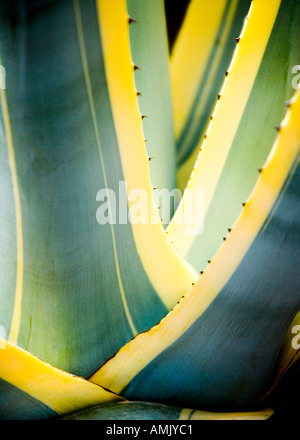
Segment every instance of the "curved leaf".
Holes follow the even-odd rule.
[[[81,378],[69,374],[43,362],[29,353],[0,338],[0,420],[26,420],[45,419],[52,418],[90,406],[122,400],[122,397],[116,395]]]
[[[189,402],[195,406],[217,411],[224,410],[229,411],[253,408],[270,384],[271,377],[282,340],[300,305],[300,280],[298,270],[293,263],[299,259],[299,203],[298,197],[300,173],[299,161],[300,133],[299,121],[300,111],[300,95],[298,91],[283,122],[272,151],[256,185],[239,218],[222,247],[203,273],[199,280],[172,311],[153,329],[135,338],[123,348],[96,373],[89,379],[93,382],[100,384],[116,392],[121,392],[126,398],[169,403],[185,406]]]
[[[177,158],[179,165],[183,164],[195,148],[205,128],[217,99],[217,95],[223,82],[224,72],[228,68],[236,44],[234,38],[238,37],[249,8],[249,3],[242,0],[225,0],[208,3],[202,0],[192,0],[189,5],[186,15],[173,49],[170,63],[171,67],[174,113],[178,154]],[[185,188],[188,179],[180,185]]]
[[[5,178],[3,201],[0,217],[1,231],[1,263],[0,267],[1,295],[0,323],[10,340],[55,366],[81,376],[88,376],[138,332],[150,329],[187,290],[197,275],[170,246],[160,222],[154,200],[134,81],[134,68],[130,56],[128,15],[125,1],[120,1],[116,10],[105,2],[88,0],[84,3],[69,0],[64,2],[20,2],[0,4],[0,56],[7,73],[6,90],[1,90],[1,181]],[[158,222],[147,225],[113,222],[113,202],[115,193],[117,204],[126,202],[126,192],[119,193],[119,181],[126,181],[128,190],[143,188],[151,201],[151,213]],[[97,223],[99,189],[104,195],[101,206],[106,206],[107,224]],[[112,60],[114,72],[124,71],[125,83],[119,83],[118,76],[107,73]],[[111,50],[110,36],[114,34],[120,43]],[[99,10],[108,7],[103,22]],[[120,122],[117,114],[123,114],[126,107],[125,118]],[[157,276],[160,270],[166,272],[164,277]],[[111,91],[115,86],[116,96]]]
[[[150,176],[153,187],[158,188],[172,190],[176,187],[175,150],[172,104],[170,81],[168,52],[164,5],[163,0],[148,0],[141,2],[137,0],[127,0],[128,13],[133,21],[130,27],[130,44],[132,60],[139,67],[135,71],[135,84],[139,94],[138,99],[139,109],[143,116],[143,130],[146,140],[146,147],[150,162]],[[168,223],[174,212],[170,209],[170,218],[163,218],[164,223]],[[161,218],[163,213],[161,207],[159,211]]]
[[[299,35],[296,31],[299,25],[299,3],[295,1],[287,2],[257,2],[252,3],[248,18],[237,47],[217,105],[212,116],[206,138],[201,146],[199,156],[187,190],[168,230],[168,236],[178,250],[197,270],[202,271],[217,252],[242,209],[242,205],[248,198],[258,177],[258,171],[263,165],[276,137],[275,126],[279,125],[285,113],[284,103],[295,93],[292,86],[292,68],[299,58]],[[185,221],[177,223],[177,217],[181,218],[183,212],[188,212],[195,199],[195,192],[199,189],[204,191],[204,229],[188,236],[188,230],[192,227]]]

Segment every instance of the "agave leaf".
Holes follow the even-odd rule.
[[[208,3],[202,0],[192,0],[189,5],[187,12],[173,49],[170,60],[174,110],[175,130],[178,152],[177,157],[179,166],[183,164],[195,148],[211,114],[224,78],[224,72],[228,67],[236,45],[234,38],[238,37],[249,8],[249,4],[243,0],[221,1]],[[184,189],[188,180],[181,182],[180,187]]]
[[[82,378],[76,377],[65,372],[57,369],[35,357],[29,353],[10,343],[1,338],[0,341],[0,419],[5,420],[9,419],[22,420],[46,419],[55,417],[90,406],[123,400],[123,398],[90,383]]]
[[[60,418],[60,420],[265,420],[269,418],[273,415],[273,411],[268,408],[264,410],[255,412],[225,413],[212,413],[204,411],[173,407],[160,404],[145,402],[122,402],[120,403],[111,403],[104,405],[99,405],[93,408],[89,408]],[[185,427],[182,432],[190,433],[188,429],[190,429]]]
[[[288,100],[294,92],[292,85],[292,66],[298,62],[300,45],[297,32],[300,16],[298,2],[258,2],[253,2],[238,44],[222,90],[203,144],[185,195],[176,213],[168,230],[168,236],[178,250],[197,270],[203,271],[222,244],[223,240],[241,212],[242,205],[247,199],[259,175],[258,171],[263,165],[276,137],[275,127],[279,125],[285,113],[284,101]],[[202,233],[188,235],[187,229],[191,227],[185,222],[178,223],[176,219],[181,217],[183,212],[189,212],[195,198],[194,194],[197,189],[202,189],[204,193],[204,228]]]
[[[172,190],[176,187],[175,148],[172,103],[171,93],[167,39],[164,6],[163,0],[148,0],[141,2],[137,0],[127,0],[128,13],[133,21],[130,27],[130,44],[132,60],[139,67],[135,72],[135,84],[139,94],[138,98],[139,108],[143,118],[143,131],[147,141],[146,146],[150,162],[150,174],[153,187]],[[164,223],[168,223],[171,219],[163,218]],[[161,207],[159,213],[161,218],[163,213]],[[174,212],[170,210],[170,218]],[[160,77],[159,83],[155,80]]]
[[[299,91],[291,104],[271,152],[255,187],[240,216],[223,245],[198,281],[179,303],[160,323],[148,332],[137,336],[92,376],[90,380],[119,393],[132,400],[136,398],[185,406],[188,402],[196,408],[203,407],[210,410],[224,410],[229,411],[253,408],[270,384],[275,362],[284,336],[300,305],[300,282],[298,270],[293,263],[299,260],[299,204],[298,193],[300,174],[299,159],[300,137],[300,96]]]
[[[180,298],[181,293],[186,291],[187,287],[197,278],[197,274],[192,269],[190,265],[183,260],[170,244],[161,226],[151,220],[157,216],[157,207],[155,203],[154,192],[151,186],[148,164],[148,157],[146,161],[143,137],[140,124],[140,116],[133,98],[135,96],[133,79],[131,74],[129,46],[126,42],[127,31],[122,16],[126,4],[121,0],[117,11],[112,12],[108,3],[99,1],[98,5],[100,26],[103,43],[103,51],[108,87],[124,173],[129,191],[137,189],[142,189],[147,193],[149,202],[149,215],[147,223],[135,224],[132,228],[136,246],[146,271],[161,299],[168,309]],[[129,210],[133,204],[129,200]],[[160,253],[160,262],[156,259]],[[120,101],[120,92],[123,96]],[[139,168],[135,165],[139,163]]]
[[[134,81],[134,68],[130,56],[128,15],[125,1],[120,1],[116,11],[103,2],[87,1],[70,0],[65,2],[4,3],[0,5],[0,56],[7,73],[6,90],[1,90],[1,161],[1,182],[7,192],[1,195],[2,208],[0,214],[1,236],[0,272],[1,286],[0,324],[9,340],[55,366],[81,376],[88,376],[138,332],[151,328],[186,291],[197,276],[172,248],[167,240],[154,203],[147,156]],[[151,213],[158,223],[142,225],[98,223],[95,217],[100,204],[96,199],[99,190],[104,189],[107,203],[107,216],[113,221],[113,194],[107,190],[115,191],[117,202],[126,200],[126,193],[119,194],[119,182],[126,180],[129,190],[142,187],[149,197]],[[121,44],[111,47],[111,35],[115,36]],[[124,73],[125,82],[117,82],[120,69]],[[110,78],[110,61],[114,67],[114,75]],[[106,17],[102,20],[100,10],[104,6]],[[126,107],[125,120],[118,119]],[[165,278],[158,275],[160,270],[165,272]]]

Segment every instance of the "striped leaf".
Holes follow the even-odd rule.
[[[178,150],[177,154],[178,164],[183,164],[195,148],[205,128],[211,114],[224,78],[224,72],[229,66],[236,43],[233,39],[238,37],[249,8],[249,3],[242,0],[223,0],[209,3],[203,0],[191,0],[184,21],[174,45],[170,60],[174,110],[175,132]]]
[[[139,94],[138,99],[139,107],[143,117],[143,129],[146,140],[146,146],[150,164],[150,176],[153,187],[172,191],[176,186],[176,170],[175,147],[170,79],[166,27],[163,0],[146,0],[142,2],[135,0],[127,0],[128,12],[133,21],[130,27],[130,43],[132,60],[137,67],[135,71],[135,83]],[[159,212],[160,218],[164,214],[161,206]],[[163,218],[164,223],[168,223],[170,218]],[[170,206],[170,217],[174,214]]]
[[[203,271],[220,247],[242,210],[242,204],[247,200],[259,175],[258,171],[263,165],[276,137],[276,130],[286,111],[284,103],[294,94],[292,83],[293,76],[292,72],[293,66],[299,62],[300,54],[299,33],[295,30],[299,28],[300,13],[299,1],[254,1],[250,10],[223,87],[220,93],[220,98],[214,111],[204,141],[200,146],[200,152],[183,200],[168,230],[168,236],[178,250],[198,271]],[[190,212],[195,199],[195,192],[199,189],[204,191],[204,229],[192,234],[187,231],[192,227],[185,221],[178,222],[177,218],[185,218],[181,212]]]
[[[182,260],[167,240],[155,205],[134,78],[134,65],[131,58],[129,35],[130,23],[125,1],[119,0],[115,9],[105,1],[89,1],[69,0],[64,2],[4,3],[0,4],[0,55],[7,74],[6,90],[1,90],[0,148],[1,188],[0,238],[1,242],[0,264],[1,294],[0,325],[9,341],[16,344],[55,366],[80,376],[88,376],[136,334],[155,325],[188,289],[197,276],[192,268]],[[132,224],[125,219],[114,218],[114,202],[117,202],[117,215],[136,206],[132,197],[128,204],[126,191],[118,184],[125,180],[129,191],[143,189],[148,199],[148,213],[156,221],[146,224]],[[99,208],[106,219],[106,224],[97,223]]]
[[[81,378],[69,374],[57,369],[33,356],[31,354],[0,338],[0,420],[24,420],[49,419],[82,409],[90,406],[123,400],[121,397],[114,394]]]
[[[171,223],[167,239],[158,214],[153,188],[155,178],[170,189],[174,183],[174,153],[168,73],[163,1],[150,0],[142,8],[139,0],[116,0],[114,7],[106,0],[27,2],[19,0],[12,5],[7,2],[0,5],[0,64],[5,66],[7,77],[6,89],[0,91],[0,172],[2,209],[0,214],[0,414],[2,419],[47,419],[71,413],[68,418],[157,419],[267,419],[273,410],[256,411],[282,375],[299,356],[289,346],[300,307],[299,278],[294,262],[299,260],[299,190],[300,102],[299,93],[289,102],[285,120],[282,102],[291,96],[293,65],[299,63],[299,1],[257,0],[253,2],[209,127],[201,155],[176,219],[184,204],[194,207],[189,198],[193,189],[205,189],[205,230],[207,242],[186,238],[186,227]],[[146,224],[114,220],[114,203],[137,214],[140,208],[136,203],[136,190],[145,192],[148,209]],[[218,22],[232,29],[224,14],[229,14],[239,2],[223,2],[223,14]],[[158,162],[149,165],[150,148],[157,148]],[[99,225],[100,212],[109,221]],[[199,278],[189,262],[198,270],[205,267]],[[163,90],[164,104],[158,103],[161,96],[156,90]],[[123,399],[120,393],[133,402],[114,403]],[[146,130],[152,143],[145,145]],[[142,52],[147,42],[149,58]],[[89,382],[73,374],[90,377]],[[188,263],[181,258],[179,252],[188,258]],[[204,408],[205,412],[186,408]],[[95,374],[91,374],[109,358]]]
[[[254,407],[270,386],[274,365],[280,349],[281,342],[300,306],[300,283],[298,268],[293,264],[300,259],[299,253],[300,213],[299,209],[300,149],[300,93],[298,92],[283,121],[272,150],[255,187],[240,216],[222,247],[194,286],[160,324],[144,334],[137,336],[90,378],[92,382],[100,384],[132,400],[137,398],[149,401],[158,401],[175,405],[201,407],[211,410],[235,411]]]

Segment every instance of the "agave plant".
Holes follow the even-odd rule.
[[[190,0],[173,43],[169,44],[164,0],[22,0],[0,3],[0,53],[2,73],[0,136],[0,332],[0,419],[49,419],[59,417],[81,419],[161,419],[268,418],[273,414],[272,397],[281,378],[299,369],[300,280],[299,273],[299,197],[300,97],[298,92],[300,55],[300,0],[217,0]],[[162,189],[169,191],[179,188],[183,196],[175,205],[167,203],[171,218],[165,218]]]

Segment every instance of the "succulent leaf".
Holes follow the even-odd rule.
[[[270,383],[275,361],[285,334],[300,305],[298,268],[290,265],[288,254],[295,261],[299,260],[299,248],[294,244],[299,242],[299,204],[294,204],[300,177],[299,159],[300,137],[299,119],[300,115],[300,95],[298,91],[282,124],[273,148],[256,185],[240,216],[222,247],[197,282],[179,303],[160,323],[148,332],[137,336],[90,378],[92,382],[100,384],[132,400],[138,396],[144,400],[185,405],[188,400],[197,408],[205,406],[211,410],[240,410],[254,405],[265,392]]]
[[[262,167],[271,149],[276,136],[274,126],[280,124],[286,110],[284,102],[294,94],[292,83],[292,66],[297,64],[300,54],[299,35],[296,31],[300,19],[299,2],[281,2],[255,1],[252,5],[238,44],[221,92],[222,98],[217,103],[205,140],[200,144],[199,155],[194,167],[185,195],[168,229],[168,237],[179,251],[199,272],[205,269],[208,260],[212,259],[223,243],[223,237],[227,235],[227,229],[232,227],[241,211],[242,205],[249,196],[259,176],[258,170]],[[177,222],[176,218],[182,216],[182,212],[190,212],[196,189],[202,189],[204,194],[204,230],[198,234],[187,234],[190,226],[187,222]],[[274,63],[278,59],[278,67],[274,70]],[[285,32],[284,39],[281,32]]]
[[[114,394],[79,377],[76,377],[61,370],[57,369],[35,357],[29,353],[6,341],[0,338],[0,420],[24,420],[49,419],[90,406],[123,400],[123,398]]]
[[[7,70],[7,88],[1,91],[1,181],[7,192],[3,195],[0,222],[4,253],[0,257],[1,299],[0,322],[9,340],[55,366],[84,377],[88,376],[137,333],[148,329],[158,322],[188,289],[198,275],[176,252],[167,240],[154,203],[147,155],[134,81],[134,70],[130,55],[128,15],[125,2],[120,0],[117,13],[109,7],[104,22],[97,16],[103,2],[75,1],[42,3],[1,4],[1,59]],[[158,222],[151,224],[113,223],[113,190],[127,210],[127,193],[119,193],[119,182],[126,180],[128,192],[135,188],[145,189],[151,203],[148,209]],[[107,223],[99,225],[96,217],[99,206],[97,196],[99,189],[105,192]],[[110,60],[117,63],[113,68],[125,82],[116,82],[117,96],[113,96],[108,72]],[[105,37],[115,34],[122,44],[112,49]],[[118,115],[123,115],[125,106],[125,120],[118,119]],[[159,276],[159,271],[165,271],[165,277]]]

